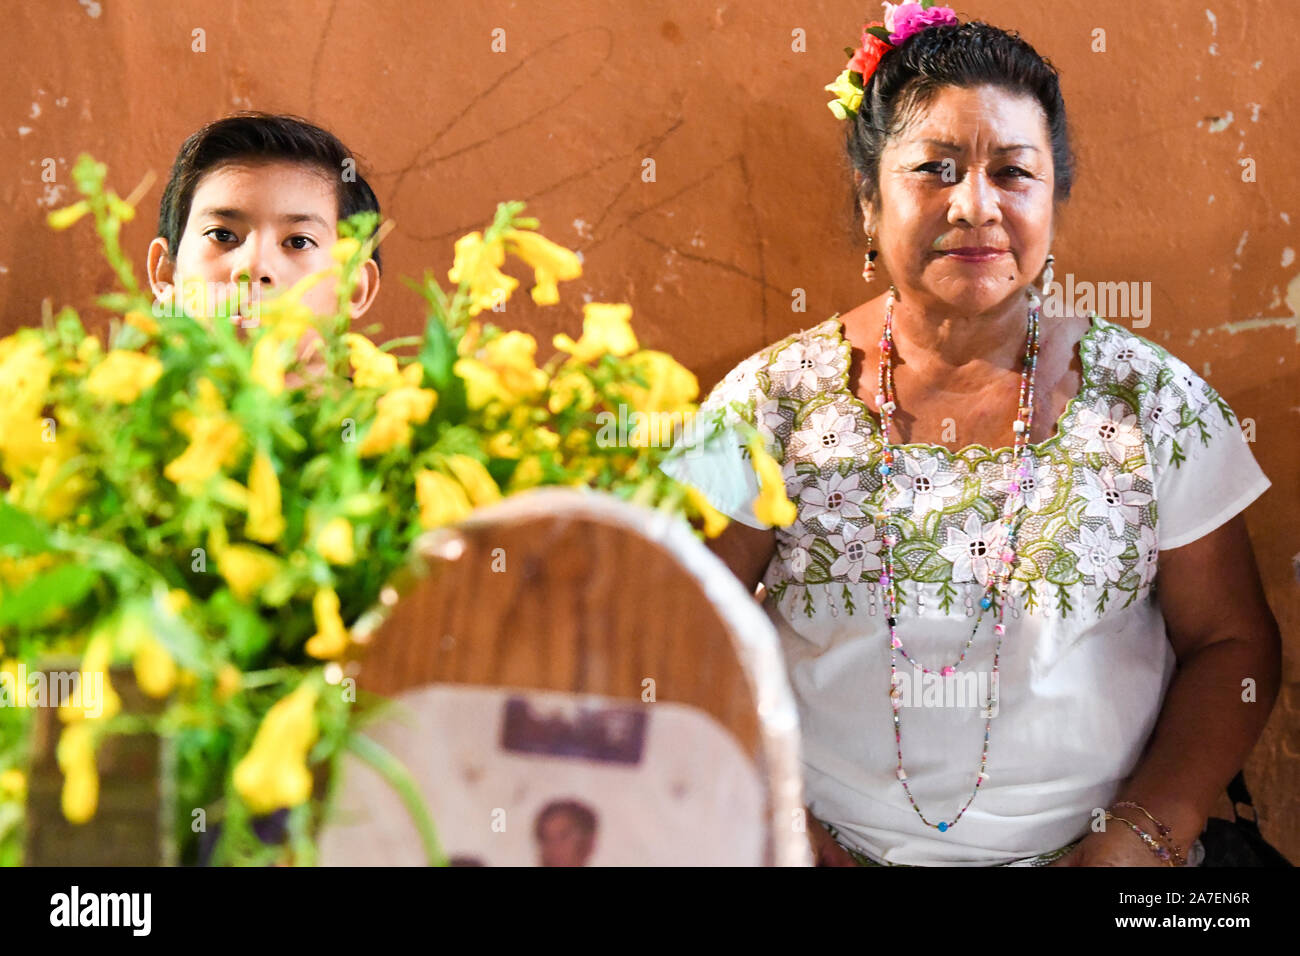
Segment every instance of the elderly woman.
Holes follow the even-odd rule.
[[[825,865],[1195,865],[1208,813],[1263,729],[1279,685],[1280,635],[1263,594],[1241,512],[1270,486],[1222,397],[1184,363],[1114,319],[1048,310],[1056,216],[1070,192],[1073,164],[1056,70],[1017,35],[914,3],[886,9],[886,24],[871,26],[835,90],[868,241],[867,281],[882,262],[894,286],[849,311],[775,342],[739,363],[709,395],[696,422],[714,424],[679,441],[664,467],[734,519],[713,547],[748,587],[765,586],[764,606],[778,630],[801,716],[808,805],[815,856]],[[744,445],[756,435],[779,465],[794,515],[769,507]]]

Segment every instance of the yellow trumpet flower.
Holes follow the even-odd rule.
[[[198,384],[197,412],[182,411],[173,416],[173,424],[191,440],[184,452],[164,467],[164,475],[176,484],[205,481],[224,467],[230,467],[237,460],[243,437],[242,431],[236,422],[227,415],[219,391],[209,379],[203,377]]]
[[[248,484],[248,517],[244,534],[251,540],[269,544],[278,541],[285,529],[285,520],[282,514],[280,487],[274,465],[266,452],[259,450],[254,457],[249,473]]]
[[[159,640],[150,633],[138,641],[133,660],[133,665],[138,685],[145,694],[154,698],[162,698],[168,696],[176,685],[178,677],[177,667],[171,655]]]
[[[261,590],[281,569],[281,561],[272,553],[254,545],[235,544],[224,546],[215,555],[218,571],[229,586],[235,597],[242,602],[251,602]]]
[[[553,337],[553,347],[572,355],[573,359],[580,362],[590,362],[608,353],[617,356],[626,356],[637,350],[638,342],[630,326],[632,307],[626,304],[588,303],[584,305],[583,336],[576,342],[566,334],[558,334]]]
[[[61,795],[61,807],[65,817],[70,823],[81,824],[88,822],[96,812],[98,800],[99,782],[95,760],[92,725],[80,721],[63,729],[56,748],[56,758],[59,769],[65,775]]]
[[[325,660],[337,658],[343,654],[348,644],[348,632],[339,613],[340,602],[336,592],[332,587],[319,588],[313,598],[313,614],[317,629],[316,633],[305,643],[305,650],[310,656]]]
[[[465,490],[472,506],[476,507],[498,501],[501,497],[500,489],[483,464],[476,459],[462,454],[449,455],[446,461],[447,467]]]
[[[80,694],[60,702],[59,719],[66,723],[74,723],[86,720],[107,720],[121,711],[121,699],[110,683],[110,670],[112,663],[113,639],[109,631],[99,631],[89,640],[82,659],[78,681]]]
[[[249,751],[235,767],[232,778],[236,790],[254,814],[267,814],[281,808],[300,805],[312,795],[312,777],[305,761],[318,735],[315,709],[318,693],[314,684],[305,682],[270,708],[259,727]]]
[[[683,486],[689,501],[703,519],[705,536],[709,538],[715,538],[730,524],[730,518],[724,514],[716,510],[700,492],[691,486]]]
[[[368,387],[387,388],[392,386],[399,377],[399,367],[397,357],[381,350],[364,336],[356,333],[348,333],[343,337],[349,348],[350,360],[353,370],[353,384],[358,387]]]
[[[504,262],[505,250],[502,241],[485,242],[482,234],[476,231],[466,235],[456,241],[454,263],[448,274],[450,280],[457,284],[467,280],[470,298],[469,315],[474,316],[485,309],[506,301],[519,283],[516,279],[499,271]]]
[[[479,356],[458,359],[454,367],[455,373],[465,381],[467,392],[467,402],[472,408],[479,409],[494,401],[511,406],[534,395],[546,386],[547,374],[535,366],[536,341],[530,334],[511,330],[495,338],[481,348]]]
[[[53,230],[63,230],[68,228],[85,216],[91,210],[87,200],[81,200],[61,209],[55,210],[47,214],[47,223]]]
[[[20,801],[24,799],[26,794],[26,775],[21,771],[14,768],[0,772],[0,801]]]
[[[259,337],[254,347],[250,376],[252,380],[273,395],[280,395],[285,390],[285,363],[282,358],[283,344],[279,337],[273,334],[265,334]]]
[[[347,566],[354,563],[356,559],[353,527],[346,517],[339,516],[328,521],[317,536],[316,549],[330,564]]]
[[[441,473],[425,469],[416,474],[416,491],[422,527],[428,529],[460,521],[473,510],[467,493],[460,483]]]
[[[760,494],[754,499],[753,508],[756,517],[767,525],[785,527],[793,523],[797,516],[797,508],[788,498],[780,466],[763,446],[760,438],[756,437],[748,443],[752,463],[760,482]]]
[[[535,270],[535,285],[531,291],[534,302],[539,305],[553,305],[559,301],[557,281],[576,279],[582,275],[581,262],[577,254],[549,240],[534,231],[513,229],[505,232],[504,238],[515,254]]]
[[[427,420],[437,402],[437,393],[429,389],[422,389],[407,384],[394,388],[379,398],[376,404],[377,415],[357,452],[362,458],[386,452],[393,448],[406,445],[410,440],[412,423],[420,424]]]
[[[148,335],[155,335],[159,332],[160,327],[156,320],[144,312],[137,310],[133,310],[126,313],[124,320],[125,324],[133,327]],[[94,341],[97,345],[97,340],[88,337],[87,341]]]

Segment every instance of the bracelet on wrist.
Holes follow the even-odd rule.
[[[1115,820],[1123,823],[1139,837],[1157,857],[1170,866],[1180,866],[1186,863],[1177,849],[1172,851],[1163,845],[1154,837],[1132,821],[1107,811],[1105,816],[1107,820]]]

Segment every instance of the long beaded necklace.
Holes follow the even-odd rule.
[[[1006,543],[998,557],[1000,564],[987,585],[980,602],[980,610],[971,633],[956,661],[937,669],[941,677],[951,676],[966,658],[986,610],[992,606],[995,595],[1002,596],[1015,560],[1015,536],[1018,529],[1012,521],[1024,502],[1020,482],[1029,475],[1027,457],[1032,419],[1041,299],[1031,287],[1028,294],[1027,336],[1017,415],[1012,424],[1014,436],[1012,460],[1017,461],[1016,476],[1009,485],[999,538]],[[897,615],[894,548],[899,539],[888,512],[896,509],[888,509],[874,514],[878,530],[884,525],[883,541],[886,546],[886,560],[880,583],[888,601],[888,622],[890,641],[890,691],[898,761],[896,773],[913,809],[927,826],[945,832],[959,821],[973,801],[981,785],[988,779],[987,762],[991,722],[996,701],[1001,646],[1005,630],[1004,621],[1005,601],[998,601],[991,689],[984,712],[985,724],[979,773],[969,798],[951,821],[931,822],[920,809],[911,793],[903,763],[900,712],[903,697],[896,666],[898,653],[923,674],[936,673],[909,655],[896,633]],[[897,453],[889,442],[893,413],[896,408],[892,373],[893,359],[892,321],[897,292],[892,285],[888,297],[883,333],[880,341],[879,386],[876,398],[881,417],[882,463],[879,467],[883,485],[889,483]],[[1051,286],[1052,264],[1050,256],[1044,274],[1044,288]],[[982,549],[976,559],[984,560]]]

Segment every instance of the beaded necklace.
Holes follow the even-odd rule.
[[[1027,337],[1016,420],[1012,424],[1014,436],[1012,460],[1020,460],[1007,496],[998,541],[1005,541],[998,568],[986,587],[975,624],[957,660],[938,669],[940,676],[950,677],[966,658],[986,610],[992,606],[995,595],[1002,596],[1015,559],[1015,536],[1018,529],[1012,521],[1025,502],[1019,482],[1030,473],[1026,462],[1032,418],[1041,300],[1032,287],[1028,293]],[[959,821],[988,777],[987,760],[991,721],[994,713],[1001,646],[1005,630],[1004,619],[1005,601],[998,601],[991,689],[984,711],[985,725],[979,773],[969,798],[952,820],[934,823],[927,819],[913,798],[903,764],[900,713],[903,697],[896,665],[898,653],[923,674],[936,673],[908,655],[896,632],[897,615],[894,548],[899,539],[895,529],[889,526],[893,509],[887,508],[874,514],[878,530],[884,525],[883,540],[886,546],[886,562],[879,582],[887,597],[890,644],[890,691],[898,760],[896,773],[913,809],[927,826],[945,832]],[[876,398],[881,417],[882,463],[879,468],[883,483],[889,483],[897,453],[889,440],[895,403],[892,372],[893,360],[892,321],[897,290],[891,285],[880,346],[879,386]],[[1052,272],[1050,257],[1044,275],[1044,289],[1051,285]]]

